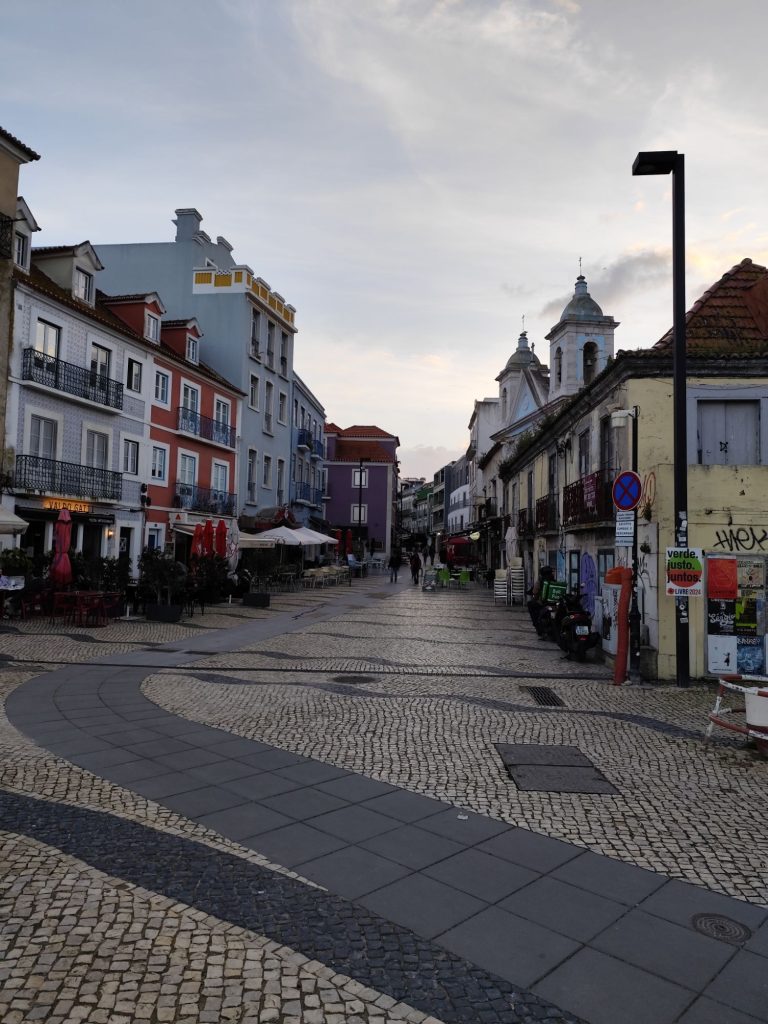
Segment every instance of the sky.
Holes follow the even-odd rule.
[[[3,9],[0,124],[43,157],[22,169],[20,189],[41,226],[36,245],[173,240],[173,210],[196,206],[208,235],[228,238],[238,262],[247,263],[298,310],[295,367],[339,426],[373,423],[400,437],[401,476],[428,476],[466,450],[473,400],[499,393],[495,378],[514,349],[523,323],[541,361],[548,362],[547,335],[572,293],[581,260],[591,295],[617,321],[616,350],[652,345],[671,325],[671,180],[667,177],[632,178],[631,167],[638,150],[678,150],[686,155],[686,305],[744,257],[768,265],[768,140],[765,0],[268,0],[78,0],[29,0]]]

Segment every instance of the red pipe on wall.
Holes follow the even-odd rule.
[[[614,668],[614,685],[619,685],[627,679],[628,652],[629,646],[629,609],[631,600],[632,582],[632,570],[624,567],[617,567],[607,571],[605,575],[605,583],[620,584],[621,588],[617,612],[617,650]]]

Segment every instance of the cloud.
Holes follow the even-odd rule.
[[[427,481],[431,481],[435,472],[439,469],[460,457],[466,449],[452,449],[442,446],[417,445],[409,448],[407,447],[399,448],[398,457],[400,461],[400,477],[424,477]]]
[[[588,278],[589,291],[607,315],[615,315],[616,307],[630,298],[654,289],[669,282],[671,273],[671,250],[645,250],[624,254],[597,273]],[[552,300],[543,307],[539,315],[543,317],[559,317],[574,293],[570,293]]]

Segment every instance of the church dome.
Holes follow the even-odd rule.
[[[540,362],[538,358],[528,345],[527,332],[523,330],[518,340],[518,345],[516,350],[509,358],[506,365],[505,370],[509,370],[520,369],[526,366],[538,366]]]
[[[586,281],[583,275],[579,275],[576,282],[574,295],[562,312],[559,322],[577,319],[590,320],[603,317],[602,309],[589,294]]]

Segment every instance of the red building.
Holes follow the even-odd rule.
[[[146,545],[159,548],[173,540],[180,558],[185,555],[194,525],[210,519],[216,524],[221,518],[228,524],[239,515],[236,487],[237,432],[243,392],[199,360],[200,329],[196,319],[163,320],[164,306],[156,294],[109,297],[108,303],[116,315],[157,345],[153,360],[150,394],[150,435],[147,468]]]

